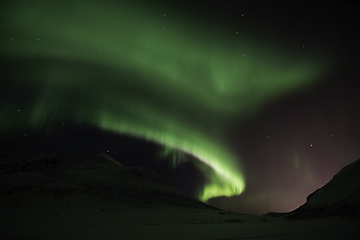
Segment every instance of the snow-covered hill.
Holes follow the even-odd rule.
[[[194,223],[217,222],[240,222],[241,214],[227,212],[210,206],[187,196],[172,188],[150,168],[139,166],[125,167],[109,156],[101,154],[81,159],[64,159],[57,156],[42,155],[38,156],[11,155],[2,157],[0,161],[0,209],[3,213],[0,220],[20,222],[43,220],[69,223],[75,220],[84,224],[95,224],[113,219],[114,223],[121,225],[142,224],[166,224],[190,222]]]
[[[295,210],[285,215],[289,219],[316,218],[344,216],[355,218],[360,217],[360,159],[342,168],[326,185],[325,185],[308,196],[306,203]],[[276,214],[270,212],[269,216],[275,216]]]

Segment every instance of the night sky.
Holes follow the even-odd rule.
[[[358,26],[359,4],[354,1],[343,1],[333,4],[323,1],[185,1],[40,1],[7,1],[1,4],[0,93],[0,148],[2,155],[14,151],[26,154],[56,154],[64,157],[81,158],[102,151],[126,165],[144,165],[152,167],[173,186],[185,194],[226,210],[259,214],[271,211],[290,211],[305,203],[307,195],[326,184],[342,167],[360,158],[360,103]]]

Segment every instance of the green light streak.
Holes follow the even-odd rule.
[[[62,121],[92,124],[100,128],[148,140],[190,154],[212,169],[213,173],[203,170],[208,182],[198,197],[203,201],[216,196],[230,196],[239,194],[245,189],[245,181],[237,159],[225,143],[225,130],[235,117],[248,117],[259,110],[270,101],[292,91],[313,85],[325,69],[317,60],[303,59],[299,57],[289,58],[286,51],[275,46],[267,47],[261,44],[256,44],[250,39],[218,29],[197,28],[195,19],[184,20],[183,16],[172,12],[165,15],[163,10],[153,9],[148,5],[130,3],[112,4],[101,1],[62,1],[58,3],[51,1],[26,1],[15,4],[9,1],[0,13],[4,20],[1,54],[9,60],[20,59],[27,64],[21,64],[23,76],[17,78],[21,89],[32,89],[36,94],[27,96],[27,103],[22,105],[21,113],[17,112],[13,114],[3,111],[0,116],[1,132],[14,131],[30,128],[45,131]],[[2,109],[8,109],[11,104],[11,100],[1,104]],[[34,61],[34,68],[27,69],[26,65]]]

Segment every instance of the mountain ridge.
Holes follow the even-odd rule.
[[[308,195],[306,203],[289,213],[278,213],[270,212],[265,215],[274,217],[281,216],[291,220],[313,218],[344,217],[357,218],[360,216],[360,158],[352,163],[344,167],[326,184],[309,195]]]

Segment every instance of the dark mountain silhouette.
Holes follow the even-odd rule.
[[[6,156],[2,156],[0,163],[1,183],[1,193],[4,197],[0,204],[5,207],[17,205],[22,207],[36,205],[35,199],[47,199],[46,204],[50,205],[62,199],[78,197],[82,196],[82,197],[94,200],[92,201],[78,202],[75,204],[82,205],[88,205],[95,200],[96,203],[108,202],[118,207],[125,205],[140,207],[150,207],[154,205],[167,205],[211,209],[215,208],[194,199],[188,197],[172,188],[150,168],[140,166],[130,167],[125,167],[117,161],[105,154],[99,154],[80,159],[66,159],[49,155],[29,156],[18,154],[13,154]],[[79,198],[72,200],[79,201]]]
[[[342,169],[325,185],[308,196],[306,203],[293,211],[289,213],[268,213],[267,216],[283,216],[291,220],[309,218],[321,218],[342,216],[354,218],[358,218],[360,214],[360,159],[342,168]]]

